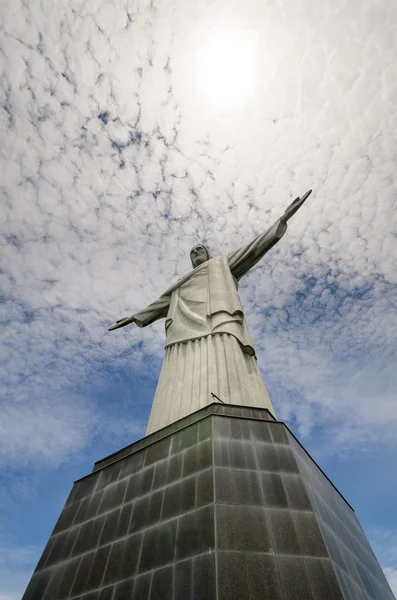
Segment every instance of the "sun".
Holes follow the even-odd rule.
[[[197,48],[196,65],[196,88],[210,103],[222,108],[234,107],[240,105],[253,93],[257,77],[257,56],[258,52],[256,31],[228,30],[217,28],[204,35]]]

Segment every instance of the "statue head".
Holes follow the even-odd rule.
[[[208,249],[204,245],[200,244],[195,246],[194,246],[190,252],[190,256],[192,264],[194,268],[207,261],[212,257]]]

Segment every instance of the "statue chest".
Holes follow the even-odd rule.
[[[208,268],[203,268],[201,269],[192,277],[179,288],[179,296],[181,300],[188,302],[203,303],[207,303],[208,291]]]

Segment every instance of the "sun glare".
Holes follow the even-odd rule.
[[[250,31],[227,30],[215,29],[202,40],[197,55],[197,69],[196,86],[199,92],[206,96],[208,101],[218,106],[226,108],[239,105],[253,92],[256,80],[257,64],[257,39],[256,32]]]

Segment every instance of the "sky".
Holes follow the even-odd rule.
[[[0,148],[2,165],[0,215],[1,250],[0,269],[0,600],[20,600],[74,481],[90,472],[93,462],[143,436],[163,358],[164,322],[142,329],[131,327],[108,333],[111,323],[146,306],[190,268],[189,251],[198,242],[206,243],[213,254],[231,252],[270,226],[294,198],[313,188],[310,198],[293,218],[283,239],[241,282],[241,298],[265,382],[279,419],[284,420],[356,510],[358,517],[396,594],[397,590],[397,435],[396,383],[397,309],[397,6],[394,0],[228,0],[187,2],[183,0],[58,0],[0,0]]]

